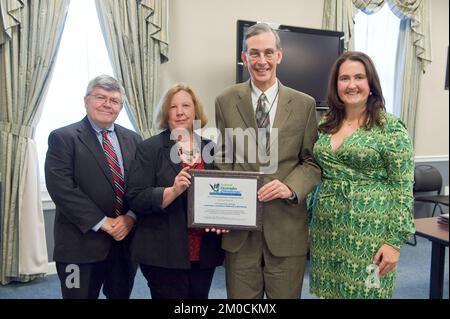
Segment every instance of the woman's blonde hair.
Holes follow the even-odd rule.
[[[204,110],[203,106],[198,98],[194,92],[192,86],[182,83],[178,83],[172,87],[163,95],[157,108],[156,122],[158,127],[162,130],[169,128],[168,122],[169,114],[169,110],[172,99],[175,94],[181,91],[184,91],[190,94],[194,104],[195,116],[195,120],[201,120],[201,127],[204,127],[207,123],[208,120]]]

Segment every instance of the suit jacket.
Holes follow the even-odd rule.
[[[151,137],[140,144],[136,152],[136,158],[131,167],[129,179],[129,186],[125,196],[131,208],[138,216],[136,231],[132,244],[132,258],[141,264],[176,269],[190,269],[187,217],[187,190],[183,193],[164,209],[161,208],[164,188],[172,186],[175,178],[182,168],[182,163],[176,164],[170,160],[170,152],[175,143],[170,137],[170,131],[166,130],[158,135]],[[221,236],[214,233],[203,233],[200,252],[200,268],[207,268],[214,267],[221,264],[223,260],[223,251],[221,247]],[[210,141],[202,138],[201,143],[201,151]],[[205,169],[210,169],[214,167],[213,163],[205,163]],[[197,141],[201,140],[200,136],[196,135]]]
[[[279,180],[292,189],[297,195],[297,201],[278,199],[264,203],[263,214],[263,234],[271,253],[277,256],[287,256],[304,255],[307,251],[308,230],[307,225],[307,214],[305,200],[306,196],[320,180],[320,168],[313,158],[313,146],[317,138],[317,123],[315,109],[315,101],[310,96],[284,86],[280,83],[277,109],[274,120],[273,127],[278,129],[278,167],[275,173],[264,175],[263,184],[275,179]],[[234,85],[218,96],[215,103],[216,117],[216,124],[221,133],[223,148],[225,139],[224,128],[252,128],[257,132],[257,126],[251,98],[250,80],[244,83]],[[259,171],[263,165],[257,161],[253,164],[249,159],[248,147],[244,152],[244,161],[240,164],[234,156],[232,163],[217,163],[218,168],[224,170],[249,171]],[[249,233],[248,231],[231,231],[223,236],[222,246],[226,251],[235,252],[242,247]],[[253,134],[249,138],[256,142],[257,137]],[[270,144],[273,152],[274,144]],[[240,145],[234,145],[235,150]]]
[[[48,139],[48,148],[45,165],[46,186],[50,195],[56,206],[56,213],[54,227],[54,260],[59,262],[72,263],[90,263],[104,260],[108,255],[113,238],[101,229],[96,232],[91,229],[106,216],[111,217],[116,217],[114,212],[115,196],[112,175],[103,150],[86,115],[83,120],[51,132]],[[141,137],[134,132],[115,124],[115,130],[120,146],[123,159],[125,186],[127,186],[128,173],[130,164],[134,156],[137,144],[141,141]],[[125,211],[129,210],[125,202]],[[123,241],[128,240],[129,235]]]

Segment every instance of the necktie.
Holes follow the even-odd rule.
[[[114,183],[114,190],[116,198],[115,211],[116,214],[119,215],[123,214],[123,200],[124,190],[125,186],[124,179],[120,166],[117,155],[111,142],[108,137],[108,131],[104,130],[102,133],[102,144],[107,161],[111,170]]]
[[[266,97],[264,93],[262,93],[259,98],[257,103],[256,114],[256,120],[258,127],[258,128],[262,128],[265,129],[266,133],[266,147],[270,146],[269,145],[270,137],[270,122],[269,111],[267,108],[266,101]]]

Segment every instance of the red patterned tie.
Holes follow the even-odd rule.
[[[123,176],[122,171],[120,167],[117,155],[111,142],[108,137],[108,131],[104,130],[102,133],[102,143],[105,155],[111,170],[114,183],[114,189],[116,197],[115,212],[118,216],[119,215],[123,214],[123,198],[125,185]]]

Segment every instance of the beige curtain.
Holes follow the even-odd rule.
[[[61,37],[69,3],[69,0],[30,0],[26,1],[0,0],[0,170],[0,177],[2,182],[0,232],[0,283],[6,284],[12,281],[28,281],[44,275],[47,271],[48,262],[42,206],[41,202],[37,155],[35,144],[33,140],[34,130],[39,119],[40,111],[50,79],[55,57]]]
[[[420,91],[421,76],[425,71],[425,66],[431,62],[431,41],[429,11],[429,0],[325,0],[322,25],[324,29],[343,31],[346,35],[346,48],[351,51],[354,47],[352,38],[354,27],[354,10],[360,10],[367,14],[376,13],[386,2],[397,17],[402,18],[398,44],[396,70],[395,91],[395,108],[400,108],[400,117],[405,123],[414,142],[416,114]]]
[[[127,1],[117,0],[96,0],[97,9],[101,26],[116,77],[123,83],[127,98],[126,109],[134,125],[144,139],[152,136],[155,132],[153,125],[153,111],[158,102],[159,92],[160,64],[168,60],[168,0]]]
[[[354,17],[356,13],[356,9],[350,0],[324,0],[324,4],[322,24],[322,29],[329,30],[339,31],[344,32],[344,50],[354,50],[354,41],[353,37],[354,29]]]
[[[401,24],[398,43],[396,69],[396,88],[394,92],[394,96],[395,104],[400,107],[400,118],[404,121],[407,126],[408,132],[415,143],[415,131],[416,117],[421,87],[422,74],[425,73],[426,66],[431,62],[431,45],[430,18],[430,4],[429,0],[411,0],[407,1],[393,0],[389,0],[388,3],[391,9],[401,20]]]
[[[377,12],[382,8],[385,3],[385,0],[354,0],[352,1],[356,8],[357,8],[367,14],[372,14]]]

